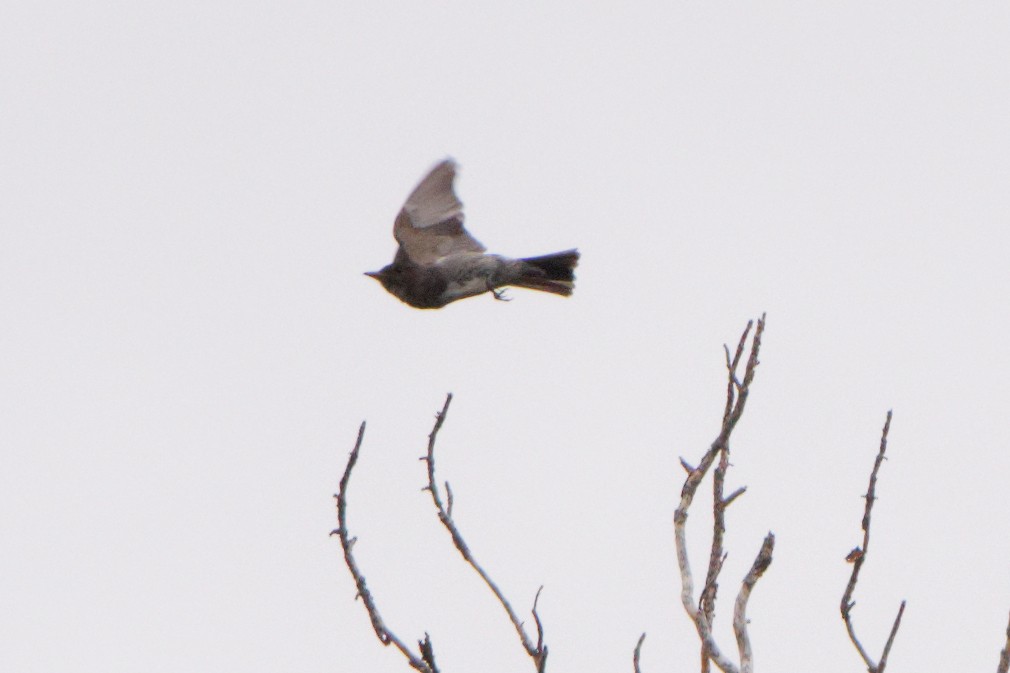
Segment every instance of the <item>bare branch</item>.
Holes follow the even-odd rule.
[[[872,508],[876,499],[875,491],[878,472],[885,458],[889,429],[893,412],[888,411],[882,433],[880,447],[870,476],[868,488],[865,498],[865,507],[861,525],[863,532],[863,540],[862,547],[854,548],[845,559],[853,565],[849,581],[843,594],[840,605],[841,614],[849,636],[868,669],[869,673],[884,673],[888,655],[898,630],[905,606],[905,601],[902,602],[883,651],[879,663],[874,663],[856,635],[851,617],[851,611],[855,604],[852,598],[861,568],[867,557],[870,538],[870,529]]]
[[[724,501],[724,506],[727,507],[740,496],[746,492],[747,488],[748,487],[744,486],[737,489],[727,497]]]
[[[438,671],[434,660],[434,655],[432,646],[429,635],[427,631],[423,640],[418,641],[419,647],[423,661],[427,664],[432,671]]]
[[[434,657],[430,640],[426,633],[424,641],[420,641],[420,657],[411,652],[404,642],[385,626],[372,595],[367,587],[365,579],[357,565],[352,553],[355,538],[350,537],[346,526],[347,490],[351,473],[357,461],[362,443],[366,424],[362,421],[354,447],[351,452],[336,495],[338,527],[331,535],[338,535],[342,546],[345,561],[357,588],[357,597],[361,598],[378,639],[384,646],[393,645],[400,651],[407,660],[411,667],[423,673],[439,673],[434,663]]]
[[[885,644],[877,670],[881,673],[885,669],[888,656],[896,636],[906,605],[906,601],[902,600],[897,614],[888,638]]]
[[[644,631],[638,640],[633,652],[633,669],[634,673],[641,673],[640,664],[640,658],[641,650],[646,634]]]
[[[733,626],[738,645],[741,661],[741,673],[753,673],[753,656],[747,631],[746,607],[752,590],[757,581],[761,577],[772,561],[772,553],[774,546],[774,535],[770,531],[765,539],[753,564],[743,581],[735,603]]]
[[[724,446],[719,453],[719,463],[716,467],[713,474],[713,533],[710,551],[710,556],[705,585],[701,595],[700,607],[711,625],[714,615],[715,600],[718,592],[718,585],[717,578],[726,556],[723,550],[723,541],[725,530],[725,504],[723,495],[724,489],[725,475],[729,465],[728,452]]]
[[[1006,634],[1006,643],[1000,654],[1000,659],[997,670],[997,673],[1010,673],[1010,623],[1008,623]]]
[[[675,541],[682,586],[681,601],[685,610],[694,623],[702,645],[702,670],[707,672],[709,659],[725,673],[737,673],[741,670],[722,652],[715,640],[711,630],[718,577],[725,554],[722,548],[722,536],[725,529],[724,510],[743,491],[738,489],[728,498],[723,498],[724,476],[727,468],[730,436],[743,413],[757,366],[765,320],[764,315],[757,322],[742,380],[737,377],[737,371],[744,354],[747,340],[754,325],[753,321],[749,322],[732,357],[728,347],[725,347],[727,374],[727,397],[720,433],[694,469],[682,458],[681,463],[688,474],[682,489],[680,503],[674,514]],[[700,484],[715,461],[720,456],[719,466],[716,470],[713,505],[715,520],[705,587],[698,603],[694,601],[694,583],[687,552],[686,527],[688,512]],[[771,561],[772,536],[768,535],[753,569],[746,578],[737,601],[738,612],[744,610],[752,587]],[[749,645],[740,648],[741,666],[748,671],[751,666]],[[745,627],[742,632],[743,642],[747,643]]]
[[[449,533],[456,548],[467,562],[478,574],[493,593],[506,612],[516,631],[523,647],[533,660],[537,673],[544,673],[549,648],[543,643],[543,631],[534,600],[533,614],[538,630],[538,643],[534,644],[512,607],[496,584],[488,574],[476,561],[451,516],[452,497],[448,482],[445,483],[448,506],[444,505],[435,477],[435,462],[434,453],[437,436],[445,420],[453,396],[449,392],[442,409],[437,415],[435,423],[430,434],[426,456],[428,483],[425,488],[430,494],[437,511],[439,519]],[[535,598],[539,598],[539,589]]]
[[[537,606],[540,595],[543,589],[543,584],[538,589],[536,593],[531,611],[533,617],[537,628],[537,649],[541,651],[544,647],[543,639],[544,633],[542,622],[537,611]]]
[[[739,342],[734,356],[731,358],[728,346],[724,344],[724,348],[728,373],[727,399],[724,414],[724,423],[729,416],[733,407],[735,392],[741,385],[735,373],[743,353],[749,332],[754,322],[750,320]]]
[[[715,585],[715,581],[722,569],[722,567],[728,557],[728,553],[724,553],[722,557],[718,560],[715,572],[710,572],[712,584],[706,584],[701,593],[701,598],[699,602],[699,608],[704,610],[707,604],[706,601],[708,596],[713,596],[710,602],[714,604],[714,598],[715,592],[712,587]],[[708,615],[711,624],[711,617],[712,616]]]

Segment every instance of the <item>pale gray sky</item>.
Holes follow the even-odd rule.
[[[645,630],[644,670],[694,670],[698,643],[679,603],[671,518],[683,476],[677,456],[695,461],[718,431],[724,391],[722,343],[735,342],[747,320],[768,311],[765,347],[749,408],[735,438],[731,484],[750,488],[730,512],[719,634],[729,650],[729,600],[768,529],[778,536],[774,563],[751,597],[751,634],[759,671],[862,671],[837,614],[886,409],[895,409],[889,457],[880,478],[873,548],[857,593],[856,626],[876,654],[902,597],[909,603],[888,670],[992,670],[1003,642],[1010,602],[1008,283],[1010,148],[1010,4],[993,2],[695,3],[230,2],[78,3],[9,3],[0,12],[0,407],[2,411],[0,670],[22,672],[89,671],[401,672],[406,663],[375,640],[335,541],[332,494],[361,419],[370,423],[351,489],[350,523],[359,560],[389,625],[409,643],[429,631],[443,672],[532,670],[501,610],[455,552],[422,492],[424,440],[448,390],[457,395],[439,444],[440,476],[453,484],[457,520],[478,557],[524,614],[539,584],[552,671],[630,670],[633,643]],[[508,305],[483,295],[431,313],[408,309],[363,275],[393,258],[392,221],[405,196],[432,164],[447,155],[461,162],[459,189],[473,234],[492,250],[521,257],[578,246],[584,255],[571,299],[515,290]],[[689,529],[701,563],[705,528],[698,518]]]

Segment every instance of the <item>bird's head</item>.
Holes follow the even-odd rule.
[[[390,264],[375,272],[365,272],[365,275],[375,279],[382,284],[385,289],[396,296],[400,296],[405,283],[401,269],[392,264]]]

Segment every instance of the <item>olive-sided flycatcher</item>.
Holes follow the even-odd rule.
[[[513,286],[570,296],[574,285],[574,271],[580,255],[575,249],[537,257],[517,259],[485,253],[485,248],[465,230],[462,205],[452,189],[457,165],[448,158],[435,166],[410,194],[395,221],[393,233],[399,244],[393,263],[376,272],[365,273],[381,282],[386,290],[411,306],[424,309],[440,308],[456,300],[489,292],[497,299],[506,299],[499,287]]]

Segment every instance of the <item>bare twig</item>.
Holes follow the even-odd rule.
[[[694,469],[682,458],[681,463],[688,474],[682,489],[680,503],[674,515],[675,539],[682,585],[681,600],[684,608],[694,623],[702,644],[702,671],[707,670],[709,660],[726,673],[752,670],[752,658],[746,630],[745,607],[754,584],[770,563],[774,537],[769,533],[751,570],[745,578],[737,599],[734,623],[741,660],[740,669],[721,651],[711,631],[718,577],[725,555],[722,546],[722,536],[725,529],[724,509],[743,492],[740,488],[727,498],[723,496],[724,476],[727,468],[730,436],[743,413],[757,366],[765,320],[763,315],[757,322],[742,380],[738,378],[737,371],[744,354],[747,340],[754,325],[753,321],[749,322],[733,354],[725,347],[727,374],[727,397],[720,433]],[[714,479],[714,509],[715,521],[706,582],[698,604],[694,599],[694,583],[687,552],[686,523],[689,509],[698,487],[718,456],[720,460]]]
[[[641,673],[640,664],[640,658],[641,650],[646,634],[644,631],[638,640],[633,652],[633,669],[634,673]]]
[[[725,530],[725,512],[728,502],[724,497],[725,476],[729,466],[727,446],[719,450],[719,462],[713,473],[713,532],[708,566],[705,584],[700,597],[699,606],[711,626],[714,620],[716,599],[718,591],[718,576],[727,557],[723,549],[723,542]],[[708,673],[710,669],[710,659],[707,643],[701,642],[701,673]],[[727,396],[728,402],[733,392],[735,380],[733,365],[729,358],[729,352],[727,347],[727,367],[731,381]],[[739,355],[733,360],[738,362]]]
[[[885,670],[887,659],[897,633],[906,605],[906,601],[902,600],[897,614],[888,638],[885,644],[877,670],[879,673]]]
[[[423,661],[427,664],[432,671],[438,671],[434,659],[433,648],[430,639],[429,634],[426,632],[423,640],[418,641],[419,647]]]
[[[736,490],[724,499],[724,507],[728,507],[734,500],[746,492],[746,486],[736,488]]]
[[[1000,659],[997,670],[997,673],[1010,673],[1010,623],[1008,623],[1006,634],[1006,643],[1000,654]]]
[[[714,597],[716,592],[713,589],[716,579],[721,571],[724,564],[729,555],[724,553],[722,557],[717,560],[714,572],[712,572],[712,567],[710,564],[709,572],[711,584],[706,584],[701,593],[701,599],[698,606],[704,611],[707,607],[706,602],[709,596],[712,596],[711,601],[714,609]],[[712,616],[707,611],[706,613],[711,623]]]
[[[543,589],[543,585],[541,585],[536,592],[531,612],[537,628],[537,650],[543,650],[544,646],[543,640],[544,632],[542,622],[537,611],[537,606],[540,595]]]
[[[863,532],[863,545],[852,550],[846,558],[853,566],[849,581],[841,599],[840,609],[849,637],[866,665],[869,673],[884,673],[888,655],[894,641],[905,607],[905,601],[902,602],[878,664],[874,662],[856,636],[851,617],[851,611],[855,604],[852,597],[860,571],[868,553],[872,507],[876,499],[875,491],[878,472],[885,458],[889,429],[893,412],[888,411],[882,433],[880,447],[870,476],[868,489],[865,498],[865,507],[861,525]]]
[[[445,483],[448,505],[444,505],[435,477],[435,463],[434,452],[437,435],[445,420],[453,396],[449,392],[442,409],[436,416],[436,420],[429,437],[426,457],[421,458],[427,463],[428,482],[425,488],[430,494],[437,511],[439,519],[449,533],[456,548],[467,562],[477,573],[494,594],[496,598],[505,610],[517,633],[523,647],[533,660],[537,673],[541,673],[545,670],[548,648],[543,642],[543,630],[541,621],[537,611],[537,600],[540,594],[539,589],[531,611],[538,629],[538,639],[535,645],[510,604],[496,584],[488,574],[476,561],[451,516],[452,497],[448,482]]]
[[[741,661],[741,673],[753,673],[753,656],[747,631],[746,607],[753,587],[772,561],[772,553],[774,546],[774,534],[769,531],[751,568],[745,577],[735,603],[733,626],[738,645]]]
[[[365,430],[365,422],[361,423],[354,447],[351,452],[336,495],[338,526],[330,535],[338,535],[343,549],[344,559],[357,587],[357,597],[361,598],[377,637],[384,646],[394,645],[408,661],[411,667],[423,673],[439,673],[434,663],[434,657],[430,640],[426,633],[424,641],[419,641],[421,655],[417,656],[391,631],[385,626],[374,600],[366,585],[365,579],[357,565],[351,550],[356,540],[350,537],[346,526],[347,488],[352,470],[357,461]]]
[[[725,478],[729,463],[727,450],[724,446],[719,452],[720,460],[713,473],[713,535],[711,545],[708,569],[705,586],[701,594],[700,606],[711,623],[714,613],[714,604],[718,589],[717,578],[726,556],[723,550],[723,541],[725,530],[725,503],[723,498]]]

